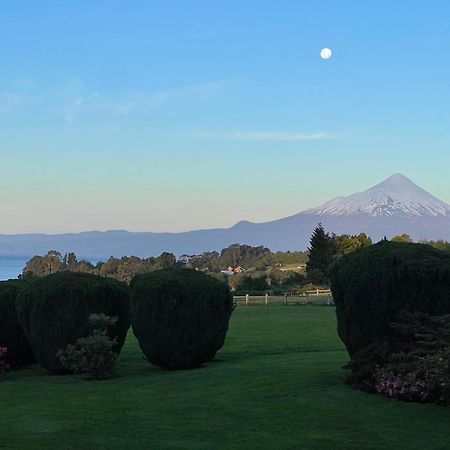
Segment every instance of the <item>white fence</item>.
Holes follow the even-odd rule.
[[[245,306],[262,305],[266,306],[271,305],[306,305],[310,304],[315,305],[334,305],[332,295],[330,290],[320,289],[307,291],[303,294],[297,295],[291,295],[287,294],[280,296],[275,296],[267,294],[263,295],[252,295],[248,294],[240,296],[234,296],[235,303],[239,306]]]

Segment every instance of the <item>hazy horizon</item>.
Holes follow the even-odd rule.
[[[118,229],[173,232],[200,229],[229,227],[241,220],[262,222],[289,216],[337,197],[362,191],[399,171],[440,199],[450,204],[450,184],[446,176],[450,160],[449,144],[450,64],[444,44],[450,39],[446,1],[404,5],[384,0],[371,5],[355,2],[287,2],[270,4],[252,1],[219,3],[191,2],[121,2],[114,0],[108,3],[80,1],[73,5],[50,1],[4,5],[0,22],[0,51],[3,59],[0,86],[1,177],[0,182],[2,217],[0,235],[36,232],[57,233]],[[334,53],[329,60],[320,59],[320,50],[329,46]]]
[[[176,231],[156,230],[132,230],[115,228],[103,229],[92,229],[68,231],[56,232],[51,233],[45,232],[10,233],[0,233],[2,235],[29,234],[55,235],[60,234],[76,234],[94,232],[140,232],[147,233],[145,232],[160,233],[176,233],[183,232],[207,230],[204,226],[199,228],[175,230]],[[421,189],[421,187],[416,185],[412,180],[400,173],[393,174],[385,180],[380,180],[383,184],[396,177],[400,177],[400,179],[405,180],[417,188]],[[349,198],[346,196],[340,196],[338,195],[319,205],[314,205],[317,207],[312,209],[314,211],[318,211],[322,207],[331,202],[336,202],[334,201]],[[228,226],[211,227],[210,229],[226,229],[238,224],[241,222],[251,222],[243,218]],[[374,184],[376,185],[366,187],[366,189],[352,193],[354,195],[363,193],[377,187],[379,183]],[[293,216],[291,215],[284,217],[269,218],[258,222],[252,222],[253,223],[266,223],[275,220]],[[298,211],[293,214],[294,215],[305,212],[307,215],[311,209],[306,209],[307,210]],[[427,197],[428,196],[433,194],[426,192]],[[413,192],[413,197],[417,192]]]

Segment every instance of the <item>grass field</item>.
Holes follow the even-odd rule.
[[[11,373],[0,385],[0,448],[51,449],[145,449],[153,448],[202,449],[215,448],[336,449],[448,449],[450,445],[450,408],[402,403],[348,389],[343,383],[345,373],[341,368],[348,358],[335,332],[334,308],[329,307],[269,307],[237,308],[234,314],[226,344],[214,362],[196,370],[175,372],[162,371],[149,365],[142,357],[134,337],[130,334],[120,358],[116,378],[104,381],[87,381],[78,376],[50,376],[38,367]]]

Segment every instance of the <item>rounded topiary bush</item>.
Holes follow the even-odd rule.
[[[331,269],[331,287],[336,308],[339,335],[351,356],[371,343],[385,341],[394,334],[389,324],[395,321],[400,311],[421,312],[437,315],[450,313],[450,252],[439,250],[423,244],[382,242],[342,257]]]
[[[220,281],[201,272],[189,269],[166,269],[136,276],[132,281],[131,314],[131,323],[134,333],[145,356],[152,364],[169,369],[186,369],[194,367],[211,360],[224,343],[229,321],[233,308],[233,298],[227,286]]]
[[[18,291],[26,282],[17,280],[0,282],[0,346],[8,349],[5,359],[11,364],[12,368],[29,365],[35,362],[33,353],[27,339],[19,322],[16,310],[16,299]]]
[[[84,273],[60,272],[29,282],[19,293],[16,304],[19,320],[28,339],[39,364],[51,372],[56,373],[66,372],[57,356],[58,351],[66,348],[68,344],[73,344],[80,338],[90,333],[89,318],[90,314],[103,314],[118,318],[117,323],[107,331],[110,336],[118,341],[113,350],[119,353],[124,343],[129,325],[129,289],[124,283],[108,278],[104,278]]]

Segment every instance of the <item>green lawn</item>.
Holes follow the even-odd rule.
[[[105,381],[87,381],[77,376],[50,376],[38,367],[11,373],[0,385],[0,448],[105,449],[138,449],[161,448],[198,449],[214,448],[333,449],[448,449],[450,445],[450,408],[397,402],[347,389],[343,382],[345,372],[341,368],[348,357],[335,333],[334,309],[330,307],[270,307],[240,308],[234,312],[226,344],[214,362],[196,370],[175,372],[162,371],[145,362],[134,338],[131,334],[121,355],[115,378]]]

